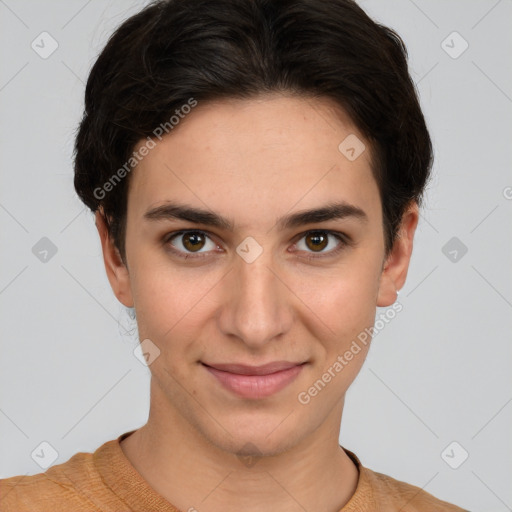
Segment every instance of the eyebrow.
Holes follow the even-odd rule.
[[[298,227],[304,225],[324,222],[337,219],[354,218],[365,222],[368,221],[368,216],[361,208],[343,201],[325,205],[321,207],[312,209],[299,211],[279,218],[276,222],[278,229],[283,230]],[[176,219],[223,229],[229,231],[233,231],[234,225],[232,221],[214,212],[186,205],[168,201],[164,204],[150,209],[142,216],[149,221],[172,220]]]

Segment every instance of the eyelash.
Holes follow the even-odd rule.
[[[337,239],[339,243],[336,248],[326,252],[317,254],[311,253],[307,256],[301,257],[309,261],[322,258],[335,256],[345,249],[347,246],[351,245],[351,241],[347,235],[337,232],[329,230],[310,230],[301,234],[296,243],[306,236],[313,233],[318,233],[330,235]],[[186,234],[194,233],[198,233],[212,239],[208,232],[201,230],[182,230],[167,234],[164,239],[164,245],[166,245],[172,253],[183,259],[200,259],[209,256],[208,252],[202,253],[186,253],[173,247],[170,242],[176,237]]]

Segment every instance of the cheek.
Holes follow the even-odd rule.
[[[186,269],[171,268],[168,263],[163,265],[151,258],[146,258],[138,262],[137,270],[131,280],[132,290],[136,307],[137,319],[141,340],[145,338],[154,339],[157,344],[169,344],[173,338],[180,337],[180,347],[184,345],[181,340],[189,334],[193,339],[194,329],[200,328],[201,320],[210,297],[215,294],[215,284],[222,276],[217,273]]]
[[[209,288],[207,279],[186,278],[182,275],[169,269],[159,268],[148,264],[139,267],[136,280],[132,282],[136,307],[138,331],[141,342],[146,339],[151,340],[160,350],[159,357],[151,364],[151,372],[156,381],[165,387],[169,384],[176,392],[175,381],[183,381],[188,378],[186,374],[187,370],[184,361],[191,361],[198,358],[198,350],[197,341],[200,337],[200,330],[204,321],[206,298]],[[169,375],[174,376],[169,383]]]
[[[361,257],[356,257],[336,268],[322,273],[316,272],[307,277],[303,274],[295,279],[295,284],[293,288],[307,307],[305,314],[317,318],[316,325],[323,325],[328,340],[335,340],[336,344],[345,343],[374,322],[379,281],[379,265],[377,261],[366,261]]]

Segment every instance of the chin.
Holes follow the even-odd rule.
[[[265,421],[256,419],[254,413],[249,420],[237,420],[232,423],[223,421],[222,425],[226,429],[221,436],[204,434],[209,438],[210,442],[222,450],[243,457],[275,456],[287,451],[294,447],[300,440],[300,434],[297,430],[296,423],[289,423],[283,420],[289,414],[287,412],[278,419],[274,417]]]

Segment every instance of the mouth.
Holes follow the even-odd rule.
[[[261,399],[272,395],[280,391],[289,385],[301,372],[307,362],[297,363],[286,361],[276,361],[260,366],[252,366],[241,364],[210,364],[202,363],[203,367],[226,389],[240,397],[250,399]]]

